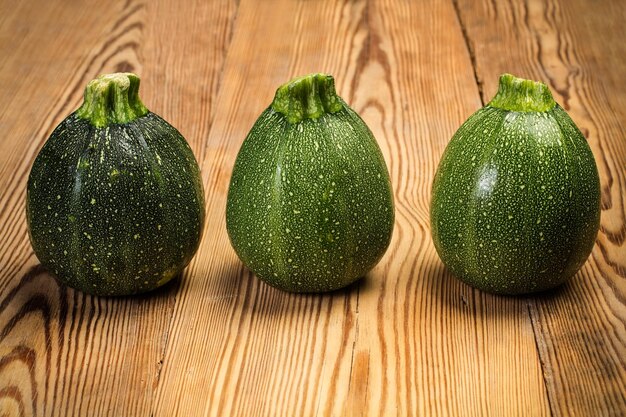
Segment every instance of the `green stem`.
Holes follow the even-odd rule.
[[[271,106],[273,110],[284,115],[290,123],[294,124],[298,123],[304,119],[316,119],[327,113],[334,113],[344,108],[343,105],[336,92],[333,77],[330,75],[318,73],[295,78],[278,88]]]
[[[504,74],[500,76],[499,84],[499,88],[495,96],[488,104],[489,106],[511,111],[524,112],[543,112],[548,111],[555,107],[556,103],[548,87],[543,83],[524,79],[516,77],[510,74]]]
[[[116,73],[102,75],[89,82],[85,90],[83,103],[76,113],[78,117],[90,121],[95,127],[103,127],[113,124],[125,124],[148,113],[148,110],[141,101],[138,95],[140,80],[138,76],[132,73]]]

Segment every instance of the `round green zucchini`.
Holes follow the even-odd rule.
[[[592,153],[584,137],[569,116],[555,101],[546,85],[505,74],[500,79],[499,90],[491,102],[471,116],[458,130],[444,152],[433,182],[431,206],[431,227],[434,244],[444,264],[461,280],[481,290],[501,294],[524,294],[550,289],[564,282],[578,271],[589,255],[599,228],[600,210],[600,188],[598,172]]]
[[[36,158],[29,176],[27,192],[27,219],[31,243],[40,262],[64,284],[88,293],[98,295],[125,295],[149,291],[171,280],[189,263],[198,248],[204,221],[204,196],[198,165],[188,144],[177,130],[157,115],[148,111],[138,97],[139,79],[135,74],[119,73],[100,76],[87,85],[83,105],[58,125]]]
[[[278,88],[273,102],[259,117],[242,145],[236,160],[228,193],[226,218],[229,237],[238,256],[258,277],[273,286],[290,292],[323,292],[345,287],[362,276],[377,264],[389,245],[394,222],[393,199],[389,176],[382,154],[371,132],[363,121],[335,92],[334,80],[330,75],[314,74],[295,79]]]

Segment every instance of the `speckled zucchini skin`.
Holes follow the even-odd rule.
[[[388,171],[379,148],[372,134],[360,117],[335,95],[332,87],[333,111],[312,111],[316,116],[292,122],[293,112],[286,115],[276,111],[271,106],[261,114],[240,149],[232,175],[228,196],[226,217],[228,234],[238,256],[259,278],[280,289],[295,292],[318,292],[334,290],[352,283],[376,265],[389,245],[394,221],[393,200]]]
[[[189,262],[198,248],[204,219],[204,200],[198,165],[187,143],[177,130],[155,114],[149,112],[127,123],[97,127],[73,113],[56,128],[35,160],[28,182],[27,215],[31,243],[40,262],[62,282],[71,287],[96,295],[126,295],[148,291],[164,284],[178,274]]]
[[[549,106],[538,105],[540,111],[525,109],[517,111],[487,105],[469,118],[455,134],[445,151],[436,173],[432,189],[431,222],[433,240],[437,251],[446,266],[461,280],[482,290],[502,294],[521,294],[545,290],[559,285],[575,274],[589,256],[599,227],[600,211],[600,189],[598,173],[592,153],[584,137],[563,109],[548,100]],[[506,105],[502,106],[517,109],[518,105]]]

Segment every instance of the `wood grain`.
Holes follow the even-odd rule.
[[[510,71],[521,76],[545,81],[585,135],[593,151],[601,177],[602,193],[601,229],[590,259],[571,282],[552,296],[533,298],[528,300],[551,409],[552,415],[587,415],[620,416],[626,413],[626,297],[626,216],[624,187],[626,183],[626,146],[624,100],[626,96],[626,86],[619,74],[626,74],[625,47],[623,42],[611,40],[625,37],[626,5],[618,2],[603,2],[600,13],[597,4],[581,1],[561,2],[545,0],[519,3],[458,1],[461,19],[473,49],[477,77],[483,88],[483,99],[488,100],[495,94],[498,74]],[[503,44],[517,44],[515,48],[499,48]]]
[[[4,91],[0,130],[0,151],[1,244],[0,249],[0,415],[116,416],[147,415],[152,405],[152,396],[159,376],[179,281],[149,296],[120,299],[93,298],[59,286],[38,265],[29,246],[24,216],[25,183],[34,156],[57,123],[79,105],[86,82],[103,72],[131,70],[143,75],[144,61],[153,67],[153,75],[144,78],[141,95],[151,108],[182,129],[197,155],[203,152],[203,135],[209,125],[217,81],[220,75],[236,4],[229,2],[185,6],[169,4],[181,20],[195,14],[199,23],[211,19],[214,31],[180,32],[178,37],[155,36],[154,31],[172,32],[163,22],[173,23],[171,11],[159,4],[133,2],[105,4],[94,2],[70,8],[63,2],[21,4],[15,9],[4,4],[0,9],[13,11],[2,21],[0,90]],[[186,95],[197,109],[177,115],[171,108],[180,109],[180,103],[166,99],[196,76],[195,71],[202,71],[203,86],[185,85]],[[177,76],[172,79],[164,77],[158,64],[164,58]],[[207,42],[210,48],[178,54],[181,44],[201,48]],[[21,41],[21,48],[15,48],[14,41]]]
[[[497,394],[516,392],[518,398],[530,398],[534,414],[546,413],[548,409],[527,306],[514,300],[490,301],[444,276],[430,243],[428,228],[428,195],[437,157],[464,116],[480,105],[452,3],[432,2],[435,18],[423,15],[419,6],[368,3],[330,4],[320,11],[316,4],[287,2],[267,4],[241,2],[218,99],[222,106],[208,139],[209,152],[203,168],[208,177],[209,225],[213,239],[203,243],[201,253],[222,253],[222,263],[213,258],[196,258],[190,275],[214,277],[209,281],[190,280],[184,284],[170,339],[176,341],[167,352],[155,410],[155,415],[189,414],[200,408],[208,415],[287,415],[297,409],[296,415],[406,415],[431,411],[444,415],[503,413],[511,402],[505,395],[488,395],[494,380]],[[324,296],[298,296],[282,293],[258,282],[242,269],[228,246],[228,239],[223,228],[226,182],[220,180],[230,172],[237,151],[251,124],[272,99],[273,88],[292,76],[321,70],[336,74],[339,91],[365,119],[380,142],[395,183],[398,224],[389,257],[363,282],[346,291]],[[189,392],[206,392],[200,403],[175,401]],[[258,51],[248,48],[260,35],[276,40]],[[190,328],[185,323],[203,315],[213,328]],[[411,32],[412,23],[431,36],[422,40]],[[330,33],[339,28],[344,43],[318,34]],[[466,66],[465,75],[456,73],[455,68]],[[508,350],[509,343],[517,346],[514,355]],[[461,308],[464,291],[468,306]],[[441,119],[441,111],[452,116]],[[514,371],[501,374],[503,367]],[[275,56],[287,57],[277,63]]]
[[[416,2],[390,0],[268,1],[78,1],[12,2],[0,1],[0,209],[0,416],[542,416],[617,416],[626,414],[626,248],[626,143],[622,127],[626,123],[625,44],[626,7],[619,2],[588,3],[582,0],[510,1],[428,0]],[[201,164],[207,203],[207,223],[199,252],[181,279],[152,294],[126,298],[95,298],[58,285],[38,264],[28,241],[24,215],[25,182],[34,157],[54,127],[79,105],[85,83],[101,72],[136,71],[142,78],[141,95],[148,107],[182,130]],[[482,293],[455,280],[443,267],[431,244],[428,211],[432,178],[443,149],[458,126],[494,93],[498,74],[505,71],[546,81],[588,138],[599,165],[603,189],[602,229],[590,260],[570,284],[538,297],[497,297]],[[223,222],[228,180],[238,149],[254,121],[270,102],[277,86],[294,76],[320,71],[334,74],[339,94],[366,120],[380,144],[394,183],[397,222],[391,247],[381,263],[361,281],[341,291],[322,295],[285,294],[262,283],[240,264],[230,246]]]

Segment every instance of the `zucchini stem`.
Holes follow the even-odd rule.
[[[273,110],[284,115],[289,123],[295,124],[300,122],[305,119],[316,119],[327,113],[334,113],[344,108],[343,105],[335,90],[334,78],[327,74],[317,73],[295,78],[278,88],[271,106]]]
[[[549,88],[543,83],[516,77],[510,74],[502,74],[499,80],[499,87],[497,92],[493,99],[488,103],[489,106],[510,111],[523,112],[545,112],[550,110],[556,106],[555,102]]]
[[[139,77],[132,73],[115,73],[102,75],[88,83],[84,95],[84,102],[76,112],[78,117],[90,121],[95,127],[103,127],[113,124],[124,124],[144,115],[149,112],[140,99],[138,93],[140,82]]]

